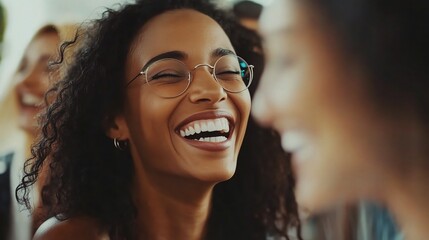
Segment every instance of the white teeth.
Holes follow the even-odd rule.
[[[229,123],[227,119],[223,117],[221,118],[214,119],[198,120],[193,122],[185,126],[179,131],[181,136],[184,137],[189,136],[203,132],[211,132],[218,131],[223,133],[227,133],[230,131],[229,127]],[[204,138],[200,138],[199,141],[218,142],[227,140],[226,139],[226,137],[222,136],[214,136],[216,137]]]
[[[301,148],[307,144],[307,139],[305,135],[296,131],[291,131],[282,135],[282,146],[285,151],[293,152],[296,151]]]
[[[223,129],[223,126],[221,125],[223,125],[221,120],[220,119],[216,119],[215,122],[215,128],[218,129]]]
[[[201,121],[201,131],[204,132],[208,131],[207,124],[207,123],[203,121],[202,123]]]
[[[200,124],[196,123],[194,125],[195,132],[198,134],[202,131],[201,130]]]
[[[285,151],[292,153],[295,157],[295,161],[300,161],[313,159],[316,155],[315,145],[313,144],[314,139],[309,135],[301,131],[295,130],[290,130],[282,135],[282,146]]]
[[[190,125],[189,130],[190,135],[192,135],[196,133],[196,132],[192,126],[191,127]]]
[[[217,137],[210,137],[202,138],[202,136],[199,140],[198,138],[198,141],[207,142],[213,142],[217,143],[218,142],[222,142],[227,140],[227,138],[223,136],[219,136]]]
[[[209,121],[207,125],[208,127],[208,131],[211,132],[216,130],[216,127],[214,122],[213,121]]]
[[[22,100],[23,104],[33,106],[37,106],[41,103],[43,99],[33,94],[27,93],[22,95]]]

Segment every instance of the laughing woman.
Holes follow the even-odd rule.
[[[211,5],[197,1],[148,1],[125,6],[119,11],[108,10],[102,19],[94,22],[79,38],[74,63],[66,67],[65,76],[51,91],[56,97],[44,115],[43,135],[33,149],[34,155],[27,163],[26,173],[17,191],[19,200],[28,204],[26,196],[31,185],[35,183],[42,166],[49,165],[50,176],[43,188],[43,201],[47,219],[36,232],[35,239],[190,239],[263,239],[269,235],[283,236],[290,239],[287,234],[288,227],[299,224],[292,188],[293,184],[289,166],[274,134],[269,131],[255,127],[250,119],[249,126],[250,100],[249,88],[253,77],[253,67],[236,54],[250,56],[258,43],[254,37],[242,35],[239,25]]]

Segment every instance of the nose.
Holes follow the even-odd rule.
[[[208,70],[209,66],[201,65],[194,69],[191,75],[192,79],[191,84],[189,87],[189,97],[191,102],[196,103],[205,102],[209,102],[214,103],[226,100],[227,98],[227,94],[223,88]]]

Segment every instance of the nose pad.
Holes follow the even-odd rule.
[[[227,99],[227,95],[223,87],[219,83],[213,76],[213,74],[208,70],[213,70],[213,67],[207,64],[198,64],[193,70],[191,77],[192,77],[191,84],[189,88],[189,95],[191,102],[197,103],[198,102],[213,102],[213,103],[225,100]]]

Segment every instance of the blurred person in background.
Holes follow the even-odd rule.
[[[0,165],[1,190],[0,228],[10,232],[10,239],[26,240],[30,231],[26,227],[30,223],[29,212],[23,210],[16,202],[14,195],[9,192],[14,190],[20,180],[23,162],[29,156],[29,148],[35,136],[19,127],[19,106],[17,100],[15,85],[17,80],[12,78],[31,39],[38,30],[50,23],[54,23],[59,27],[71,22],[73,23],[87,20],[100,13],[104,8],[99,6],[110,6],[127,0],[77,0],[73,1],[61,0],[36,0],[32,1],[22,0],[1,0],[7,14],[1,15],[6,18],[1,27],[6,27],[2,43],[2,58],[0,66]],[[5,234],[0,235],[0,239],[6,239]],[[10,224],[11,232],[6,224]]]
[[[239,1],[234,4],[232,10],[234,14],[242,25],[251,30],[253,30],[257,32],[259,28],[259,24],[258,21],[262,11],[263,7],[262,5],[252,1]]]
[[[13,156],[13,152],[0,152],[0,239],[6,239],[6,235],[8,232],[9,223],[10,201],[11,201],[10,196],[10,168]],[[2,3],[0,1],[0,60],[1,62],[3,47],[3,42],[4,28],[6,24],[5,11]],[[0,131],[4,129],[0,125]]]
[[[6,155],[8,159],[7,171],[2,179],[6,184],[2,184],[2,199],[7,200],[7,204],[3,205],[5,217],[3,219],[8,222],[1,226],[6,226],[3,239],[30,239],[32,220],[29,212],[21,211],[16,203],[15,198],[14,190],[18,184],[21,170],[25,160],[29,155],[30,150],[30,146],[34,141],[39,131],[37,116],[43,108],[43,104],[44,94],[55,79],[55,75],[50,63],[59,57],[59,51],[60,43],[67,40],[72,40],[75,34],[76,27],[70,24],[62,25],[49,24],[38,30],[26,48],[19,64],[13,76],[14,89],[9,95],[13,104],[16,108],[17,115],[15,121],[19,129],[24,131],[27,137],[27,145],[25,148],[25,153],[15,152]],[[38,198],[35,194],[33,201],[36,202]]]
[[[27,163],[25,175],[17,191],[19,200],[29,205],[28,193],[38,180],[42,166],[49,164],[49,175],[41,191],[46,220],[36,232],[35,239],[185,239],[264,239],[268,234],[294,240],[288,229],[293,225],[299,233],[299,220],[293,193],[293,181],[289,162],[280,146],[278,135],[249,122],[251,87],[254,68],[237,55],[248,56],[261,44],[257,36],[249,36],[238,23],[210,4],[197,0],[164,0],[156,1],[144,0],[123,7],[119,11],[108,10],[101,19],[94,21],[77,40],[80,45],[64,76],[47,95],[54,94],[55,98],[42,117],[43,135],[33,148],[33,156]]]
[[[298,202],[315,214],[341,203],[354,204],[363,199],[375,202],[388,208],[403,232],[405,239],[417,240],[429,238],[429,211],[427,205],[429,198],[429,163],[428,142],[429,98],[427,92],[429,88],[429,70],[427,66],[429,54],[429,2],[420,0],[408,1],[362,0],[304,1],[288,0],[278,0],[263,13],[261,31],[265,39],[267,55],[267,68],[253,105],[254,114],[261,123],[276,128],[281,134],[283,148],[293,154],[292,162],[297,183],[296,190]]]

